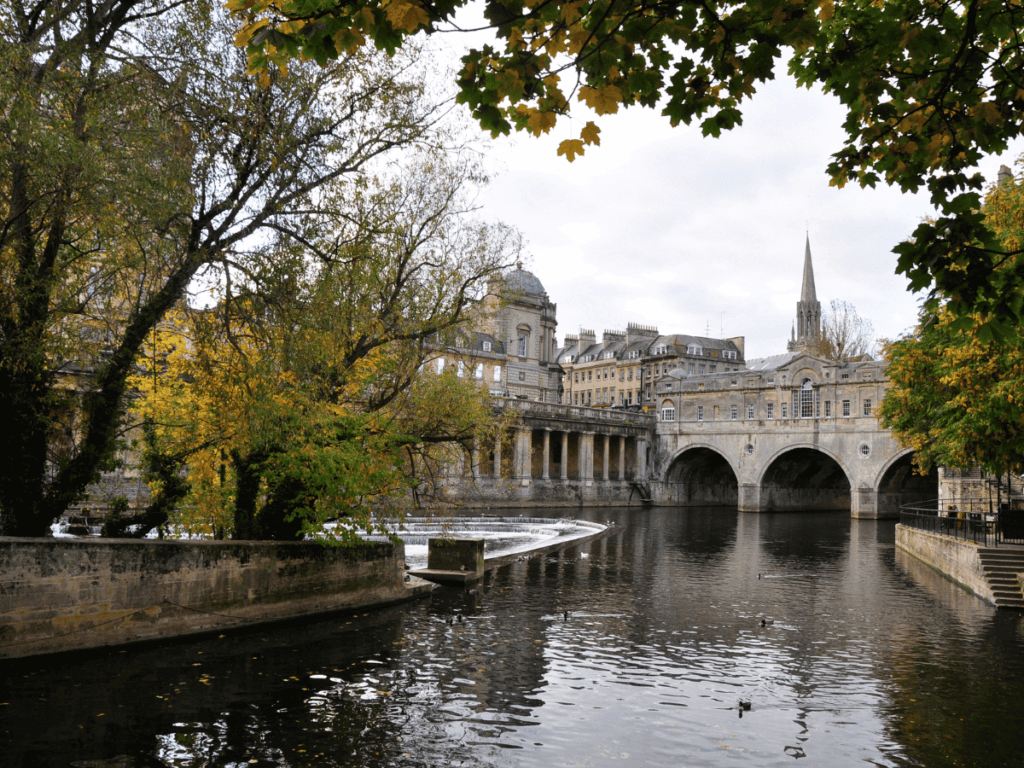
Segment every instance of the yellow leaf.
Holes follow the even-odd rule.
[[[558,156],[565,156],[569,162],[573,162],[576,156],[584,154],[583,140],[573,139],[569,139],[564,141],[560,144],[557,152]]]
[[[411,0],[391,0],[383,5],[388,20],[394,28],[409,32],[413,32],[420,27],[428,24],[429,18],[423,8]]]
[[[599,136],[600,132],[600,128],[592,121],[588,121],[583,129],[581,133],[581,137],[584,143],[588,145],[600,145],[600,140]]]
[[[622,102],[622,93],[618,86],[608,85],[600,89],[584,86],[580,89],[578,100],[583,101],[599,115],[616,113],[618,109],[618,104]]]
[[[556,125],[557,117],[553,112],[545,112],[535,109],[531,109],[530,116],[527,121],[529,129],[536,137],[551,130]]]

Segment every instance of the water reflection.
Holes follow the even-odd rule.
[[[1022,716],[1012,702],[1024,683],[1020,616],[995,611],[893,550],[893,523],[851,520],[842,513],[741,515],[730,509],[589,509],[591,519],[617,522],[614,536],[574,548],[512,564],[490,573],[474,593],[452,589],[437,591],[429,602],[288,628],[41,665],[25,663],[0,668],[0,752],[8,766],[44,766],[125,756],[136,766],[314,766],[783,765],[805,756],[810,765],[1018,765]]]

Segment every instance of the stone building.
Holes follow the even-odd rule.
[[[491,283],[479,316],[470,331],[457,335],[452,344],[437,352],[431,365],[436,365],[438,373],[454,365],[458,375],[476,378],[495,396],[544,402],[559,402],[560,373],[556,351],[557,305],[550,300],[537,276],[517,265],[516,269]]]
[[[651,403],[654,387],[669,371],[679,367],[698,373],[741,370],[744,366],[744,338],[716,339],[679,334],[661,335],[656,327],[630,323],[625,332],[605,330],[599,343],[593,330],[581,330],[579,335],[566,335],[565,345],[559,352],[558,360],[564,372],[564,401],[569,404],[597,407],[618,407],[643,406]]]

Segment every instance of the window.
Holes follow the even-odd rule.
[[[690,375],[693,375],[695,372],[695,364],[693,363],[689,363],[688,370]]]
[[[850,408],[850,400],[842,400],[842,417],[849,417],[851,413]]]
[[[697,405],[697,421],[704,421],[704,405]]]
[[[871,399],[865,399],[863,402],[863,416],[872,416],[872,403]]]
[[[579,393],[577,392],[573,394],[573,404],[578,406],[579,402]]]
[[[774,419],[774,403],[766,403],[766,415],[767,419]]]
[[[814,393],[813,384],[810,379],[804,379],[799,395],[799,418],[812,418],[814,415]]]
[[[781,418],[783,419],[787,419],[788,417],[787,408],[787,404],[782,402],[781,407]]]
[[[579,382],[579,374],[578,372],[574,372],[574,382],[577,383]]]
[[[633,403],[633,395],[632,391],[631,391],[627,393],[627,405],[632,405]]]
[[[602,359],[611,359],[614,355],[613,351],[609,350],[602,353]]]
[[[475,379],[482,380],[484,376],[484,367],[483,363],[477,363],[475,370]]]
[[[443,373],[445,366],[445,358],[438,358],[437,365],[438,374]]]
[[[687,348],[687,354],[694,355],[701,355],[703,354],[701,346],[696,344],[690,344]]]
[[[706,366],[704,364],[700,364],[699,369],[699,373],[700,375],[704,375]]]
[[[502,365],[495,365],[493,368],[493,382],[501,382],[502,374]]]
[[[588,406],[592,404],[592,391],[588,390],[587,393],[587,403],[586,403]]]
[[[665,405],[662,409],[662,422],[671,422],[675,421],[675,410],[674,405],[668,404],[670,405]],[[667,403],[671,403],[671,401],[666,401]]]
[[[710,373],[714,374],[715,373],[717,372],[717,365],[711,365],[710,368]]]
[[[611,369],[605,368],[604,371],[604,377],[606,380],[609,376],[609,370]]]
[[[525,357],[527,353],[528,334],[524,333],[520,333],[518,339],[518,356]]]
[[[619,380],[621,381],[625,381],[625,370],[620,368],[619,372],[620,376]]]
[[[825,410],[824,414],[826,418],[831,417],[831,401],[825,401]]]
[[[633,369],[631,368],[632,369],[628,369],[627,380],[632,380],[633,378]]]
[[[483,341],[482,344],[482,348],[484,352],[490,352],[491,350],[491,342],[489,341]]]
[[[736,405],[730,405],[730,420],[736,420],[738,416],[738,409]]]
[[[457,376],[461,378],[465,373],[465,366],[464,362],[460,360],[457,364]]]
[[[841,379],[846,380],[850,379],[849,378],[849,373],[844,373],[842,374],[841,375]]]
[[[747,420],[754,420],[754,405],[747,405]]]

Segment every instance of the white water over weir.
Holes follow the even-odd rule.
[[[540,551],[551,551],[594,538],[608,531],[609,525],[582,520],[487,516],[477,517],[436,517],[408,517],[396,533],[405,543],[406,567],[413,569],[426,567],[427,561],[428,539],[436,538],[484,539],[485,568],[495,567],[510,559]],[[372,541],[386,541],[384,536],[365,537]]]

